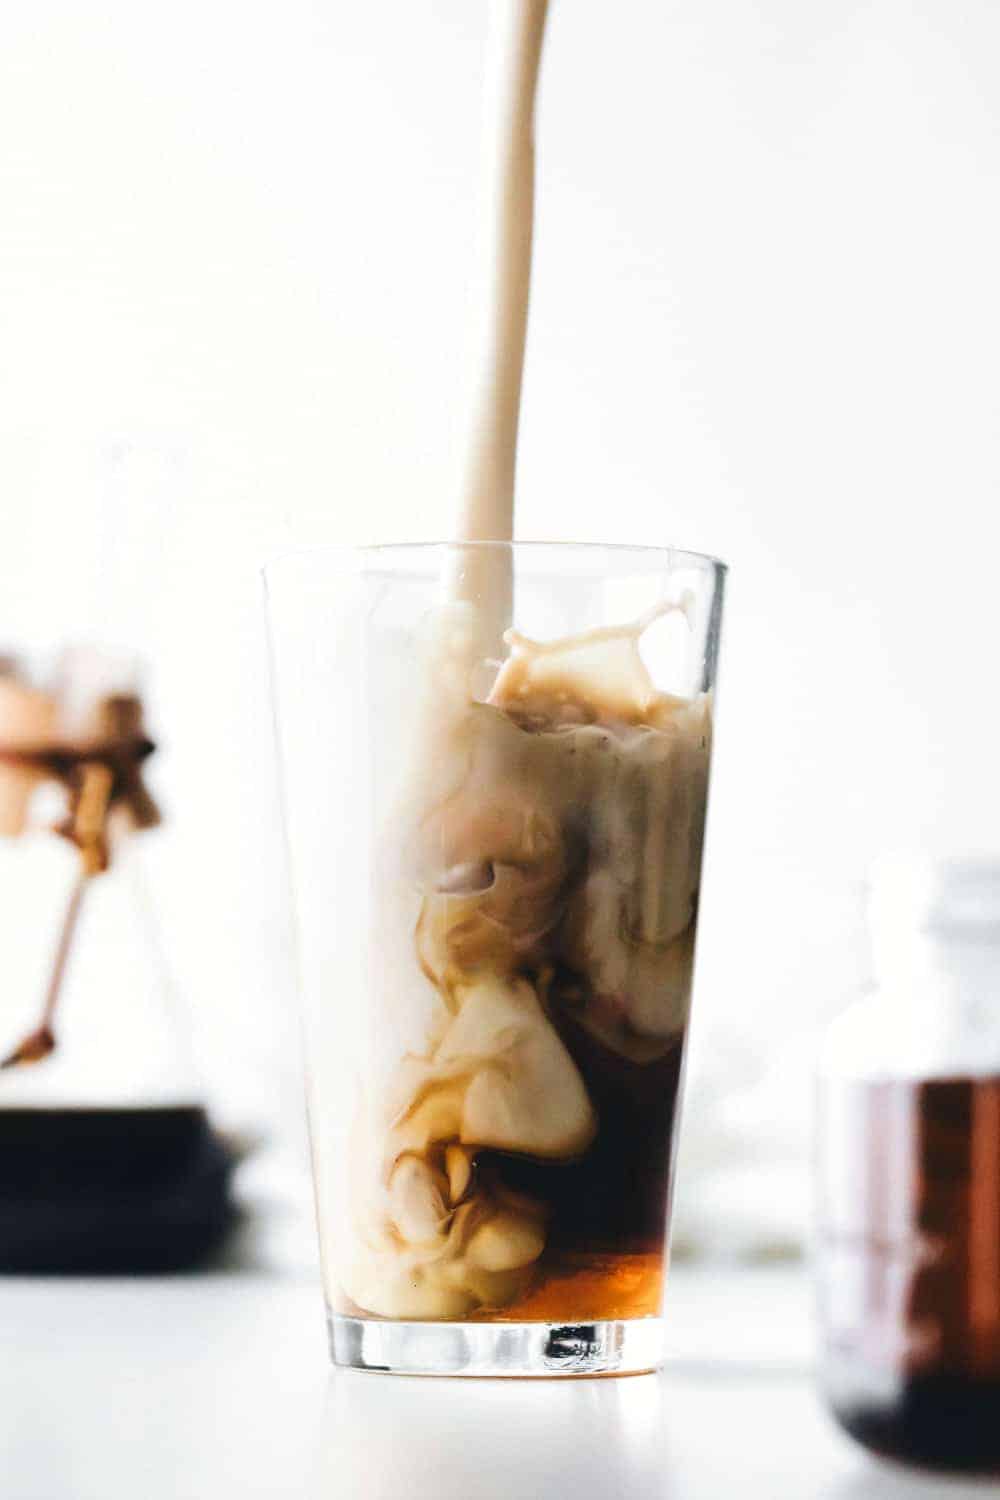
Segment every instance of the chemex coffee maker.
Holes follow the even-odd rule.
[[[178,1270],[202,1263],[221,1247],[234,1219],[230,1187],[234,1154],[213,1130],[199,1098],[186,1039],[137,856],[144,832],[160,823],[160,813],[144,781],[144,767],[153,751],[133,668],[94,650],[71,649],[46,659],[0,657],[0,1272],[129,1272]]]

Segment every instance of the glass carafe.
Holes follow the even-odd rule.
[[[158,824],[159,813],[142,777],[151,750],[133,668],[95,652],[76,650],[45,659],[0,661],[0,1075],[0,1271],[162,1270],[196,1262],[218,1243],[230,1223],[230,1155],[212,1131],[202,1107],[185,1028],[177,1009],[153,911],[143,881],[139,835]]]

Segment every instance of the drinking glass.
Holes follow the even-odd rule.
[[[333,1362],[391,1372],[478,1375],[573,1375],[645,1371],[659,1364],[670,1202],[691,984],[725,567],[715,559],[673,549],[594,545],[475,543],[315,549],[282,556],[265,570],[276,721],[305,1030],[308,1099],[319,1231]],[[497,629],[497,599],[517,631]]]

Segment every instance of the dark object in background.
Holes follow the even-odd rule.
[[[906,1081],[824,1080],[821,1128],[824,1186],[819,1254],[823,1335],[822,1386],[837,1418],[852,1435],[878,1452],[919,1463],[965,1470],[1000,1471],[1000,1077]]]
[[[136,1108],[0,1109],[0,1272],[85,1274],[170,1272],[195,1267],[220,1248],[235,1219],[229,1184],[237,1157],[211,1128],[204,1110],[195,1106]]]
[[[1000,1008],[1000,862],[981,859],[932,861],[913,855],[880,862],[870,889],[869,911],[877,989],[832,1023],[820,1075],[818,1135],[819,1213],[817,1249],[822,1389],[844,1429],[876,1452],[915,1463],[964,1471],[1000,1472]]]

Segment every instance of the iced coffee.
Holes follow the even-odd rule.
[[[431,760],[402,814],[392,818],[379,873],[391,912],[394,882],[419,890],[419,913],[413,933],[383,932],[385,944],[407,940],[413,976],[431,984],[438,1004],[425,1043],[401,1056],[380,1097],[367,1098],[354,1128],[350,1230],[337,1271],[341,1311],[392,1318],[593,1320],[647,1316],[659,1311],[669,1181],[691,982],[711,731],[711,697],[678,698],[655,690],[640,653],[643,624],[598,630],[544,644],[510,633],[506,657],[486,697],[476,700],[468,668],[439,621],[437,721]]]
[[[548,1335],[591,1348],[588,1370],[646,1368],[656,1363],[672,1177],[700,898],[723,571],[713,560],[669,550],[483,543],[511,567],[514,620],[495,649],[491,620],[474,602],[442,598],[441,579],[464,575],[468,546],[408,546],[290,555],[269,572],[276,697],[305,1015],[310,1114],[320,1232],[335,1359],[368,1367],[477,1373],[548,1373]],[[620,1353],[618,1329],[645,1341],[642,1352]],[[399,1349],[400,1325],[421,1328],[420,1345]]]

